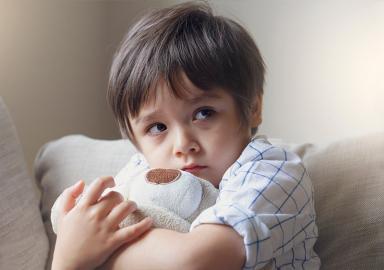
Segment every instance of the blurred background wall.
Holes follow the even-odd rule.
[[[311,142],[321,144],[349,137],[384,131],[384,1],[376,0],[292,1],[270,0],[217,0],[209,1],[217,14],[223,14],[241,22],[254,37],[264,57],[267,67],[267,74],[264,100],[263,123],[259,132],[269,136],[291,142]],[[37,151],[44,143],[68,134],[81,133],[95,138],[112,139],[119,137],[112,115],[105,101],[108,73],[113,53],[130,24],[146,11],[180,2],[175,0],[117,1],[67,0],[43,1],[0,0],[0,94],[8,106],[17,128],[30,169]]]

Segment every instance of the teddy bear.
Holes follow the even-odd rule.
[[[163,228],[183,232],[188,232],[192,222],[202,211],[213,205],[216,201],[219,191],[208,181],[197,177],[185,171],[170,169],[164,169],[158,168],[146,170],[132,179],[125,179],[124,184],[108,189],[118,192],[127,200],[135,201],[138,207],[136,211],[125,218],[120,224],[121,228],[138,222],[148,216],[152,218],[154,227]],[[56,234],[57,226],[58,211],[57,207],[60,197],[59,197],[52,208],[51,213],[51,220],[53,229]]]

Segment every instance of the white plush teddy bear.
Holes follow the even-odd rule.
[[[173,230],[181,232],[188,232],[192,222],[201,212],[215,203],[218,195],[218,190],[209,182],[184,171],[167,169],[151,169],[140,174],[133,179],[124,179],[126,184],[110,189],[118,192],[127,200],[132,200],[136,202],[139,209],[123,220],[120,226],[125,226],[133,224],[148,216],[152,217],[154,226]],[[52,207],[51,218],[53,229],[56,232],[58,213],[57,207],[60,196]]]

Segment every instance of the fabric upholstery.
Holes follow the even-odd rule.
[[[45,232],[39,208],[39,201],[32,181],[28,173],[25,163],[21,147],[13,124],[11,118],[3,101],[0,96],[0,200],[0,269],[15,270],[39,270],[44,269],[49,249],[47,236]]]
[[[345,140],[328,145],[309,154],[304,160],[314,184],[315,192],[315,205],[318,218],[319,238],[315,248],[323,263],[322,269],[333,270],[346,269],[350,270],[359,269],[384,269],[384,142],[384,134],[378,134],[369,136]]]

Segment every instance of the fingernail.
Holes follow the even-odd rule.
[[[77,187],[82,184],[83,180],[81,180],[77,181],[74,185],[74,187]]]
[[[137,210],[138,206],[137,206],[136,202],[132,201],[132,207]]]
[[[153,219],[150,217],[146,217],[144,220],[145,223],[149,225],[153,223]]]
[[[133,212],[137,210],[137,205],[134,201],[130,201],[128,200],[124,202],[128,205],[130,211],[134,211]]]

